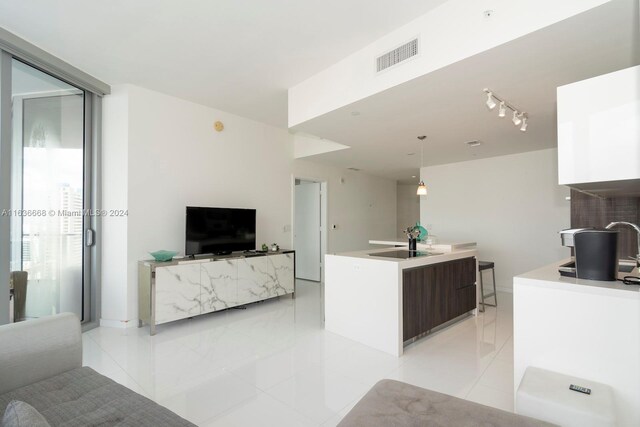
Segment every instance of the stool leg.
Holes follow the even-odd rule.
[[[480,295],[481,293],[480,299],[481,299],[480,303],[481,307],[480,312],[484,312],[485,311],[484,292],[483,283],[483,279],[482,270],[479,270],[480,282]]]
[[[497,307],[497,296],[496,283],[495,274],[495,270],[493,267],[492,271],[493,281],[493,285],[494,297],[495,307]]]

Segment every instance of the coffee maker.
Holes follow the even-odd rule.
[[[592,280],[607,281],[615,281],[617,277],[618,261],[617,240],[618,242],[618,232],[614,230],[602,229],[575,229],[571,230],[565,230],[561,233],[563,245],[574,248],[575,256],[575,262],[561,266],[559,270],[562,275]]]

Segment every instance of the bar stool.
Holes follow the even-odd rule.
[[[497,303],[496,284],[495,277],[494,262],[480,261],[478,262],[479,266],[480,286],[480,296],[481,300],[480,303],[481,307],[480,311],[483,312],[485,311],[485,306],[497,307]],[[483,277],[482,271],[490,269],[492,271],[493,283],[493,292],[486,295],[484,294]],[[495,304],[490,304],[485,302],[485,298],[490,298],[493,297]]]

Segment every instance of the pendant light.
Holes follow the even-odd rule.
[[[427,195],[427,189],[425,184],[422,179],[421,179],[418,186],[416,195],[417,194],[418,196]],[[419,136],[417,137],[421,142],[421,169],[424,165],[423,157],[424,147],[424,141],[426,138],[426,136]]]

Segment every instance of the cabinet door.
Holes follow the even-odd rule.
[[[202,288],[201,292],[202,314],[232,307],[238,305],[237,284],[237,260],[220,260],[201,264],[201,276]]]
[[[266,257],[267,261],[267,272],[270,282],[268,288],[269,297],[271,297],[293,293],[294,291],[294,253],[286,253],[288,254],[271,255]]]
[[[476,265],[475,258],[470,257],[417,268],[403,270],[403,339],[406,340],[426,332],[475,308],[475,284]]]
[[[445,273],[445,281],[450,285],[450,295],[448,299],[447,310],[447,320],[450,320],[467,312],[475,308],[475,301],[476,259],[472,257],[453,261],[442,265]]]
[[[269,288],[270,282],[267,270],[267,256],[261,256],[259,257],[250,257],[237,260],[238,281],[237,279],[238,304],[242,304],[249,303],[269,298]]]
[[[155,323],[158,324],[189,317],[200,314],[201,312],[200,294],[201,290],[200,275],[200,264],[187,264],[183,265],[175,265],[164,267],[157,267],[155,270]]]
[[[403,271],[403,340],[407,340],[428,331],[434,323],[434,316],[436,316],[436,298],[435,271],[434,267],[429,266],[411,269]]]

